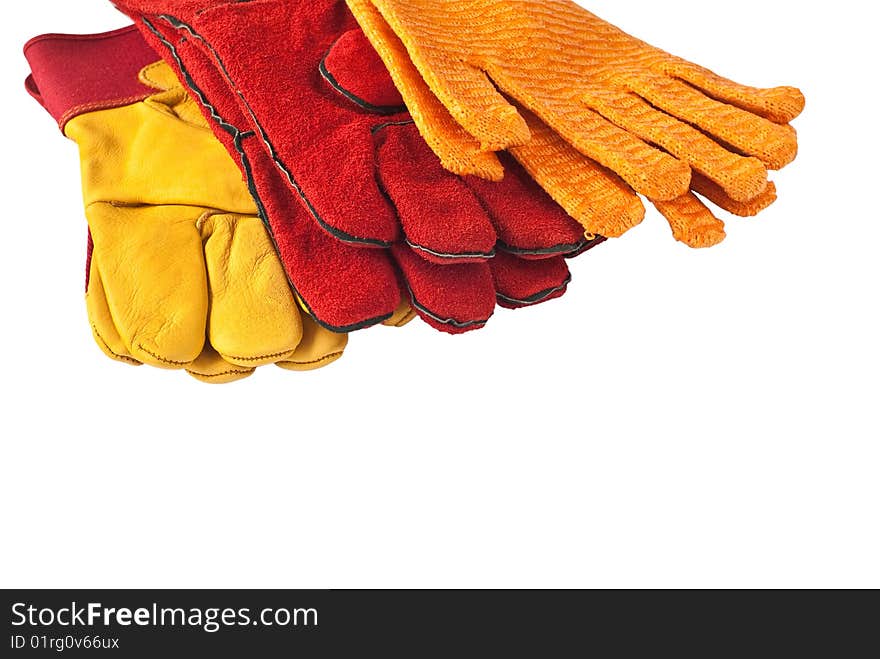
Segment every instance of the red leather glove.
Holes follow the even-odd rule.
[[[389,247],[404,235],[413,246],[435,256],[454,260],[487,258],[497,242],[492,222],[483,215],[457,212],[454,217],[434,211],[428,214],[401,212],[401,201],[389,201],[376,181],[394,176],[393,167],[377,154],[372,132],[383,123],[409,119],[381,61],[362,37],[356,22],[342,0],[260,0],[246,3],[212,0],[121,0],[117,3],[146,31],[156,30],[172,43],[185,36],[198,43],[234,90],[252,129],[260,134],[277,165],[305,200],[318,223],[342,241]],[[363,89],[367,88],[369,104],[345,103],[329,91],[327,70],[351,80],[352,64]],[[540,234],[541,224],[531,227],[542,248],[554,247],[551,237]],[[413,165],[420,166],[427,158],[413,153]],[[583,228],[575,234],[583,238]]]
[[[388,272],[392,264],[386,252],[351,248],[352,233],[340,224],[357,220],[375,227],[377,194],[382,206],[378,216],[390,214],[395,228],[387,238],[413,305],[428,323],[453,333],[484,325],[500,297],[508,307],[530,304],[561,295],[569,279],[567,268],[557,255],[598,243],[584,239],[581,228],[522,173],[498,187],[476,180],[466,182],[447,173],[415,131],[408,116],[393,104],[399,100],[383,67],[359,31],[345,33],[316,59],[305,97],[317,97],[331,119],[345,118],[349,123],[337,124],[311,112],[299,117],[285,104],[276,102],[285,125],[299,128],[291,132],[299,145],[308,143],[314,151],[307,167],[297,160],[299,179],[279,157],[277,149],[250,102],[231,79],[228,62],[176,17],[139,18],[143,33],[177,70],[182,80],[203,104],[218,136],[240,163],[265,213],[293,285],[312,314],[327,327],[351,330],[381,321],[393,308]],[[503,247],[533,258],[557,257],[531,263],[492,257],[498,233]],[[352,102],[352,97],[377,100],[390,99],[395,114],[378,117],[375,108]],[[369,165],[369,172],[359,174],[354,189],[342,188],[340,181],[350,175],[349,164]],[[332,3],[344,25],[353,24],[343,5]],[[357,239],[360,246],[380,247],[385,240]],[[449,240],[466,240],[467,248],[449,249]],[[329,223],[319,207],[328,209],[340,222]],[[517,282],[517,290],[495,290],[495,286]],[[345,62],[360,62],[362,69],[352,74]],[[346,135],[356,135],[353,149],[344,148]],[[305,208],[318,223],[302,221]],[[316,197],[303,188],[303,180],[310,181]],[[445,231],[431,231],[432,221]],[[297,212],[297,197],[305,204]],[[365,187],[376,194],[362,194]],[[404,233],[408,242],[397,240]]]

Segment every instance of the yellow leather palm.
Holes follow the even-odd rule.
[[[645,211],[636,193],[645,194],[668,219],[676,238],[696,247],[713,245],[724,238],[723,224],[692,194],[696,191],[723,209],[744,217],[756,214],[775,200],[775,188],[767,179],[767,169],[781,168],[795,157],[797,145],[794,129],[780,124],[792,120],[803,108],[803,96],[794,88],[763,90],[740,86],[639,41],[566,0],[346,0],[388,68],[425,138],[450,171],[498,180],[504,173],[491,151],[508,148],[543,188],[590,232],[616,237],[641,221]]]
[[[97,343],[108,356],[123,362],[186,370],[194,376],[208,382],[226,382],[248,376],[258,366],[272,362],[297,371],[317,368],[338,359],[346,346],[347,336],[327,331],[302,314],[251,197],[234,163],[206,126],[200,113],[167,67],[162,63],[145,68],[141,79],[160,90],[154,97],[128,106],[85,114],[68,121],[64,132],[79,145],[86,212],[94,244],[86,306]]]

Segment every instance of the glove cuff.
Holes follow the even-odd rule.
[[[156,92],[139,81],[138,74],[146,66],[158,60],[159,56],[145,43],[134,25],[114,31],[89,35],[47,34],[33,38],[23,48],[32,72],[25,82],[25,88],[57,121],[62,131],[70,120],[83,113],[127,105],[143,100]]]

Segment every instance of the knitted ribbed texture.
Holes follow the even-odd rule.
[[[736,201],[748,201],[761,193],[766,185],[766,168],[778,169],[795,159],[797,139],[792,129],[773,122],[788,122],[803,110],[803,95],[794,88],[754,89],[727,81],[630,36],[568,0],[372,0],[391,27],[402,40],[422,77],[456,120],[487,149],[522,144],[521,115],[498,92],[494,85],[527,107],[584,154],[621,175],[635,189],[652,199],[669,200],[687,192],[691,167],[719,185]]]
[[[392,0],[346,0],[385,63],[425,138],[449,169],[495,178],[497,173],[473,163],[483,147],[497,147],[515,123],[499,104],[514,108],[530,130],[531,141],[509,149],[534,179],[589,232],[616,237],[641,221],[645,212],[633,188],[650,198],[672,225],[675,237],[694,247],[710,246],[724,237],[723,224],[692,194],[681,195],[689,187],[722,208],[740,216],[752,216],[775,200],[775,187],[768,186],[766,167],[781,168],[797,153],[794,129],[774,123],[793,119],[803,107],[803,97],[794,89],[759,90],[740,86],[633,39],[570,2],[482,1],[396,2]],[[483,74],[486,70],[503,91],[537,111],[556,131],[513,99],[500,96]],[[504,123],[494,135],[491,127],[501,117]],[[705,95],[682,81],[701,87]],[[525,44],[522,34],[533,37]]]
[[[369,0],[346,0],[362,28],[388,69],[424,139],[438,156],[446,169],[461,176],[469,174],[494,181],[500,181],[504,174],[501,164],[492,152],[484,150],[476,140],[458,124],[426,85],[411,60],[403,44],[376,10]]]

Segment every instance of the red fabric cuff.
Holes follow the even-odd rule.
[[[83,113],[131,104],[140,101],[153,94],[155,90],[143,85],[138,79],[139,70],[161,58],[145,42],[134,25],[106,33],[87,35],[50,34],[32,38],[23,48],[32,72],[25,82],[25,88],[55,119],[63,131],[69,120]]]

